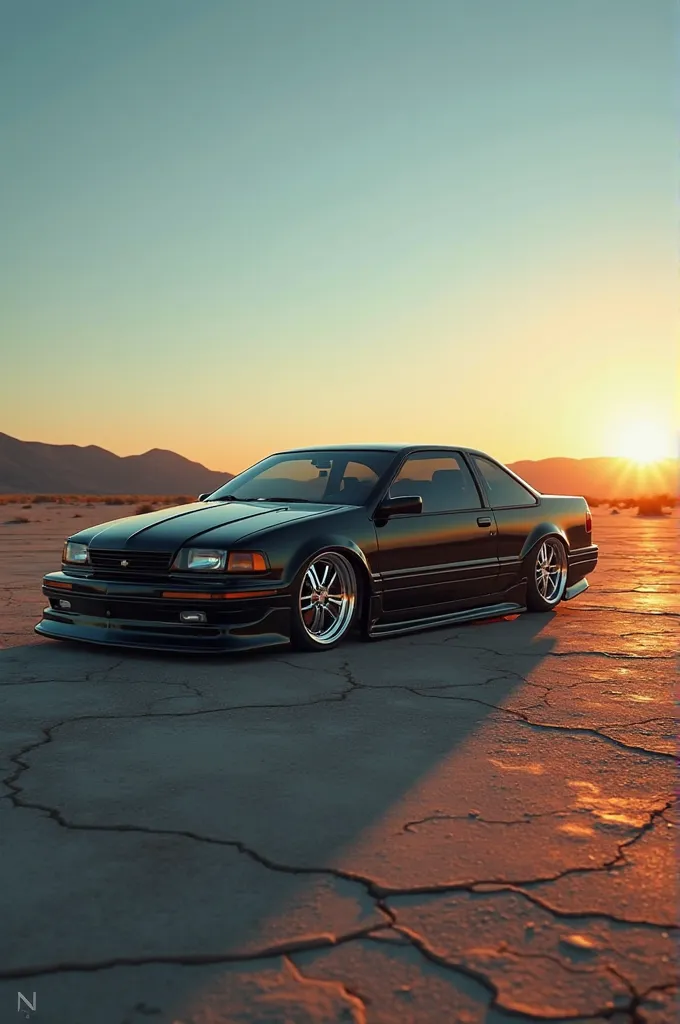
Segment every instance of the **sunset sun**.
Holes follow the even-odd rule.
[[[673,456],[670,434],[660,424],[646,420],[631,422],[625,426],[619,435],[616,454],[644,466]]]

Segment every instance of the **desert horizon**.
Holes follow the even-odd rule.
[[[0,432],[0,500],[7,502],[12,494],[24,500],[45,494],[86,496],[132,494],[143,500],[150,497],[203,492],[215,489],[247,467],[226,471],[214,470],[167,449],[155,448],[136,455],[121,456],[97,446],[53,445],[44,442],[24,441]],[[621,457],[570,458],[560,456],[536,460],[517,460],[506,465],[542,493],[581,493],[595,501],[628,500],[638,497],[675,496],[678,492],[678,460],[670,458],[644,464]]]

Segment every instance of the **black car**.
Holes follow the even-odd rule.
[[[457,447],[382,444],[309,448],[273,454],[196,502],[121,519],[80,531],[65,542],[61,570],[45,575],[42,589],[49,602],[35,631],[47,637],[149,649],[209,653],[288,644],[307,650],[329,650],[354,630],[368,639],[522,611],[545,612],[587,590],[586,575],[596,567],[598,550],[592,542],[592,518],[585,498],[541,494],[482,451]]]

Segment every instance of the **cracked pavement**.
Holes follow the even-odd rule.
[[[652,520],[594,510],[594,529],[602,560],[586,594],[549,615],[527,615],[367,644],[350,643],[325,654],[278,653],[198,659],[74,646],[39,639],[31,630],[42,608],[41,573],[55,566],[73,509],[44,505],[30,513],[32,523],[0,527],[0,851],[4,872],[0,950],[0,1021],[17,1019],[17,991],[38,1002],[34,1020],[51,1024],[216,1024],[220,1022],[482,1024],[529,1021],[671,1024],[679,1018],[678,888],[677,659],[680,612],[680,571],[677,567],[678,515]],[[81,509],[81,525],[102,520],[102,509]]]

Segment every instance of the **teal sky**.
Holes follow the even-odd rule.
[[[670,436],[677,399],[676,260],[677,120],[675,4],[661,0],[119,0],[21,0],[0,5],[0,225],[0,430],[28,440],[101,445],[122,454],[167,447],[219,469],[236,471],[273,450],[305,443],[382,440],[472,444],[504,459],[615,454],[623,428],[653,421]]]

